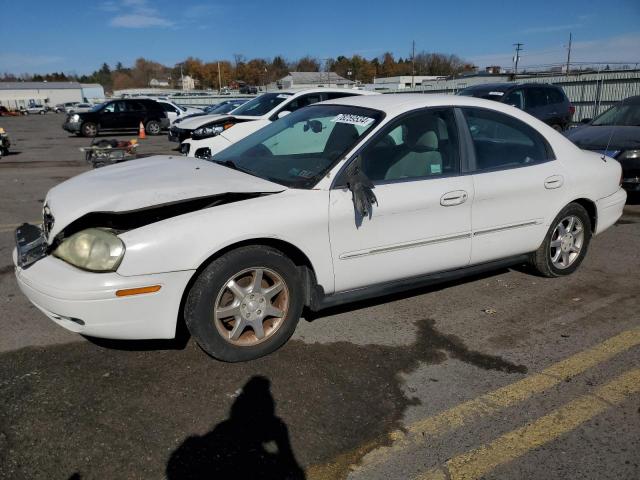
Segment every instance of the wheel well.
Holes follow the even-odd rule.
[[[591,222],[591,226],[592,232],[596,232],[597,220],[597,210],[596,206],[594,202],[588,199],[584,198],[580,198],[573,201],[572,203],[576,203],[584,207],[588,214]]]
[[[298,267],[304,286],[304,302],[305,306],[311,305],[317,284],[315,272],[309,259],[302,251],[290,243],[282,240],[270,238],[258,238],[242,241],[228,246],[216,252],[204,261],[196,270],[187,284],[181,298],[178,321],[178,328],[182,328],[180,324],[184,325],[183,310],[188,294],[193,284],[203,270],[213,261],[227,253],[238,248],[246,246],[267,246],[278,250],[284,254]]]

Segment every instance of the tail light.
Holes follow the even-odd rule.
[[[570,102],[568,110],[570,115],[572,116],[574,115],[576,110],[575,106],[573,106]]]

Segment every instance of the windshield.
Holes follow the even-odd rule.
[[[621,102],[603,113],[592,122],[592,125],[597,126],[640,126],[640,104],[625,104]]]
[[[257,116],[263,116],[285,100],[289,98],[292,94],[288,93],[265,93],[255,98],[239,107],[234,111],[234,115]]]
[[[468,88],[458,92],[458,95],[465,96],[469,96],[479,98],[492,100],[497,101],[501,101],[504,95],[504,91],[496,89],[478,88]]]
[[[383,114],[377,111],[358,107],[326,105],[319,105],[301,109],[276,121],[217,154],[211,160],[268,180],[293,188],[312,188],[326,172],[382,119]]]
[[[241,103],[225,103],[218,105],[209,108],[205,111],[209,114],[220,114],[227,113],[233,110],[238,107]]]
[[[94,106],[89,110],[92,112],[96,112],[101,110],[107,103],[108,102],[104,102],[99,104],[98,104]],[[80,106],[79,104],[78,106]]]

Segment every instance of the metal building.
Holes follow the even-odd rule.
[[[39,105],[48,105],[52,107],[58,104],[69,102],[80,102],[84,101],[85,97],[90,98],[83,94],[83,85],[77,82],[0,82],[0,104],[10,109],[16,109],[34,104]],[[100,98],[104,98],[104,91],[101,85],[91,84],[86,87],[92,98],[97,94],[101,93]]]

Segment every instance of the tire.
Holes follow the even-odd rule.
[[[40,111],[39,114],[41,115],[45,115],[46,112],[44,111]]]
[[[551,127],[555,130],[559,132],[562,132],[564,130],[562,126],[563,125],[557,124],[552,124]]]
[[[160,123],[154,120],[152,120],[147,122],[145,126],[145,131],[150,135],[160,135],[161,133],[161,127]]]
[[[544,277],[556,277],[569,275],[575,272],[585,258],[592,235],[592,227],[590,218],[585,208],[576,203],[570,203],[554,219],[542,244],[536,252],[532,254],[531,262],[536,271]],[[564,229],[565,234],[561,233]]]
[[[303,288],[297,268],[291,260],[280,251],[266,246],[247,246],[230,251],[212,262],[200,273],[189,291],[183,312],[186,326],[201,348],[214,358],[229,362],[237,362],[255,359],[273,352],[283,345],[294,332],[303,308]],[[252,325],[258,325],[262,332],[262,338]],[[262,280],[256,284],[257,276]],[[270,311],[280,315],[269,315]],[[233,290],[228,286],[233,284]],[[263,304],[266,309],[261,310]]]
[[[98,128],[96,124],[91,122],[86,122],[82,124],[81,128],[81,132],[82,136],[87,137],[96,137],[98,133]]]

